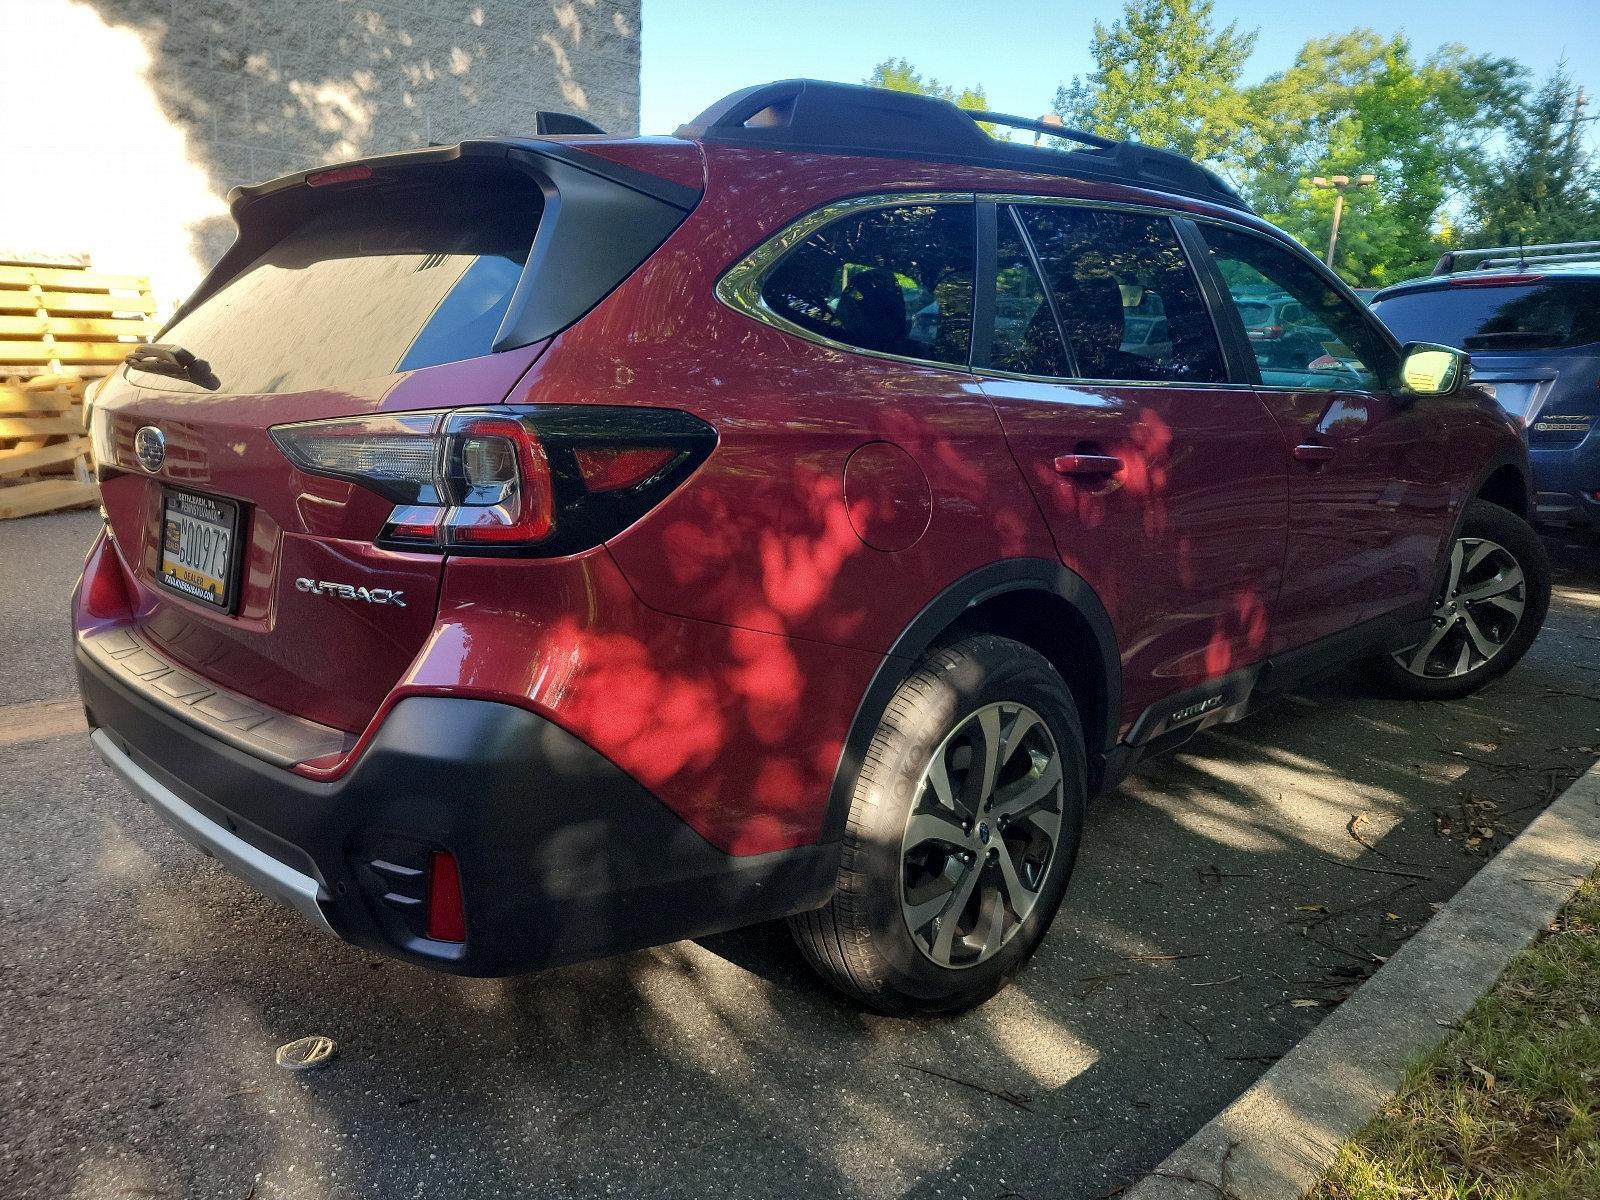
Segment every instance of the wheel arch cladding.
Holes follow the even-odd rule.
[[[989,632],[1025,643],[1041,653],[1064,678],[1079,710],[1089,756],[1088,771],[1091,794],[1099,786],[1105,757],[1115,743],[1121,703],[1120,659],[1113,627],[1104,606],[1087,582],[1061,564],[1027,557],[993,562],[955,581],[927,604],[895,641],[858,705],[831,789],[824,825],[824,840],[836,840],[843,832],[861,762],[893,693],[929,650],[969,633]]]
[[[1491,469],[1475,491],[1475,497],[1497,505],[1526,520],[1530,514],[1529,487],[1526,474],[1516,463],[1504,462]]]

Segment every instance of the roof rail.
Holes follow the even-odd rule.
[[[1600,260],[1600,240],[1517,246],[1508,246],[1446,252],[1440,258],[1433,271],[1434,275],[1444,275],[1468,268],[1460,260],[1471,258],[1481,259],[1470,269],[1483,270],[1509,266],[1522,267],[1537,263],[1546,263]]]
[[[1247,212],[1252,210],[1219,176],[1182,155],[1134,143],[1118,141],[1044,121],[962,109],[943,99],[871,87],[797,78],[756,86],[727,95],[676,131],[679,137],[721,143],[827,153],[904,157],[1066,176],[1175,193]],[[1071,150],[999,140],[987,134],[978,122],[1030,130],[1085,147]]]

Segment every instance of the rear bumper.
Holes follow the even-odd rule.
[[[832,885],[838,848],[823,844],[735,857],[716,849],[622,770],[569,733],[524,708],[478,700],[416,695],[396,704],[357,761],[336,782],[314,782],[214,735],[87,651],[80,640],[76,664],[96,748],[129,787],[183,834],[254,886],[346,940],[426,966],[462,974],[506,975],[726,930],[816,907]],[[425,936],[426,869],[435,849],[449,850],[459,865],[466,920],[465,942],[436,941]]]
[[[1589,526],[1600,525],[1600,503],[1593,498],[1600,490],[1600,437],[1590,436],[1577,446],[1565,448],[1530,447],[1530,456],[1535,492],[1535,518],[1544,522]]]

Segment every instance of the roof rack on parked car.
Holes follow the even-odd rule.
[[[1066,176],[1174,193],[1249,212],[1246,202],[1216,174],[1180,154],[1128,142],[1114,140],[1047,121],[962,109],[943,99],[858,85],[796,79],[755,86],[724,97],[677,131],[677,136],[713,142],[823,153],[905,157]],[[1025,130],[1080,145],[1078,150],[1003,140],[990,136],[980,123]]]
[[[1433,271],[1434,275],[1445,275],[1468,269],[1486,270],[1510,267],[1521,269],[1531,265],[1567,262],[1600,261],[1600,240],[1518,246],[1508,246],[1446,252],[1438,261]],[[1463,264],[1462,259],[1479,259],[1475,264]]]

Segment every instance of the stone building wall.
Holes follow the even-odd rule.
[[[0,0],[0,46],[5,44],[9,95],[39,98],[0,114],[0,157],[29,165],[56,183],[36,196],[0,198],[0,247],[91,252],[100,267],[156,275],[162,300],[175,303],[232,236],[222,199],[230,187],[345,158],[477,136],[533,132],[536,109],[578,113],[612,132],[635,132],[639,113],[640,0]],[[159,249],[176,228],[183,230],[181,250]],[[137,262],[142,231],[151,262]]]

